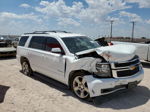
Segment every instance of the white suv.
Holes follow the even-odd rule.
[[[31,33],[27,33],[21,36],[17,50],[17,57],[22,66],[22,70],[25,75],[30,75],[34,72],[38,72],[61,82],[67,85],[75,94],[77,96],[82,99],[85,99],[111,93],[118,90],[123,89],[131,88],[136,86],[143,78],[143,69],[138,57],[134,54],[135,48],[134,46],[117,45],[104,47],[99,46],[98,44],[89,38],[83,35],[71,33],[63,31],[38,31]]]

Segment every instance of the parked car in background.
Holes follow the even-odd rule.
[[[10,38],[6,37],[0,37],[0,47],[6,47],[11,46],[12,42]]]
[[[130,46],[129,45],[130,49],[123,45],[118,45],[103,47],[97,44],[96,42],[84,35],[66,32],[67,31],[35,31],[37,32],[23,34],[20,39],[17,49],[17,58],[20,63],[22,67],[22,72],[26,75],[32,75],[33,72],[38,72],[63,83],[67,85],[73,92],[76,96],[82,99],[87,99],[89,98],[107,94],[123,89],[126,89],[136,87],[139,82],[143,79],[143,69],[140,62],[138,56],[134,54],[135,48],[134,46]]]
[[[16,56],[16,49],[12,47],[12,40],[10,38],[6,37],[0,37],[0,57],[14,56]]]
[[[125,42],[121,42],[113,41],[113,44],[119,44],[128,45],[132,45],[136,47],[136,49],[135,54],[139,56],[141,60],[150,61],[150,46],[149,42],[143,43],[137,43]]]
[[[4,47],[0,48],[0,57],[5,57],[12,56],[16,56],[16,49],[12,47]]]

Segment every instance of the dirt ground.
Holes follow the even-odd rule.
[[[20,66],[15,58],[11,58],[13,59],[0,59],[0,112],[118,112],[150,112],[150,64],[145,62],[143,62],[143,63],[145,74],[144,80],[140,83],[138,87],[131,90],[126,91],[122,91],[105,96],[101,97],[98,97],[91,102],[88,102],[82,101],[75,97],[70,90],[68,90],[66,86],[56,81],[47,78],[42,76],[43,75],[36,74],[32,77],[30,77],[23,75],[20,71],[21,67]]]

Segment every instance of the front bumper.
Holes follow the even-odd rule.
[[[0,52],[0,57],[1,57],[14,56],[16,56],[16,51],[13,51],[9,52]]]
[[[114,92],[121,89],[127,89],[127,85],[132,82],[137,82],[137,83],[141,81],[142,80],[144,76],[144,72],[142,66],[140,70],[140,71],[134,75],[128,77],[118,78],[101,78],[103,79],[93,77],[92,75],[88,75],[84,76],[84,78],[87,82],[88,88],[89,89],[90,97],[94,97],[107,94]]]
[[[5,48],[0,48],[0,57],[14,56],[16,56],[16,49],[12,47],[3,47]]]

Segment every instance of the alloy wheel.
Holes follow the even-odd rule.
[[[84,99],[88,97],[89,95],[89,93],[87,83],[83,78],[83,76],[78,76],[74,78],[73,83],[73,90],[74,92],[79,98]]]
[[[22,70],[25,75],[29,75],[30,69],[29,71],[29,66],[27,62],[23,62],[22,65]]]

